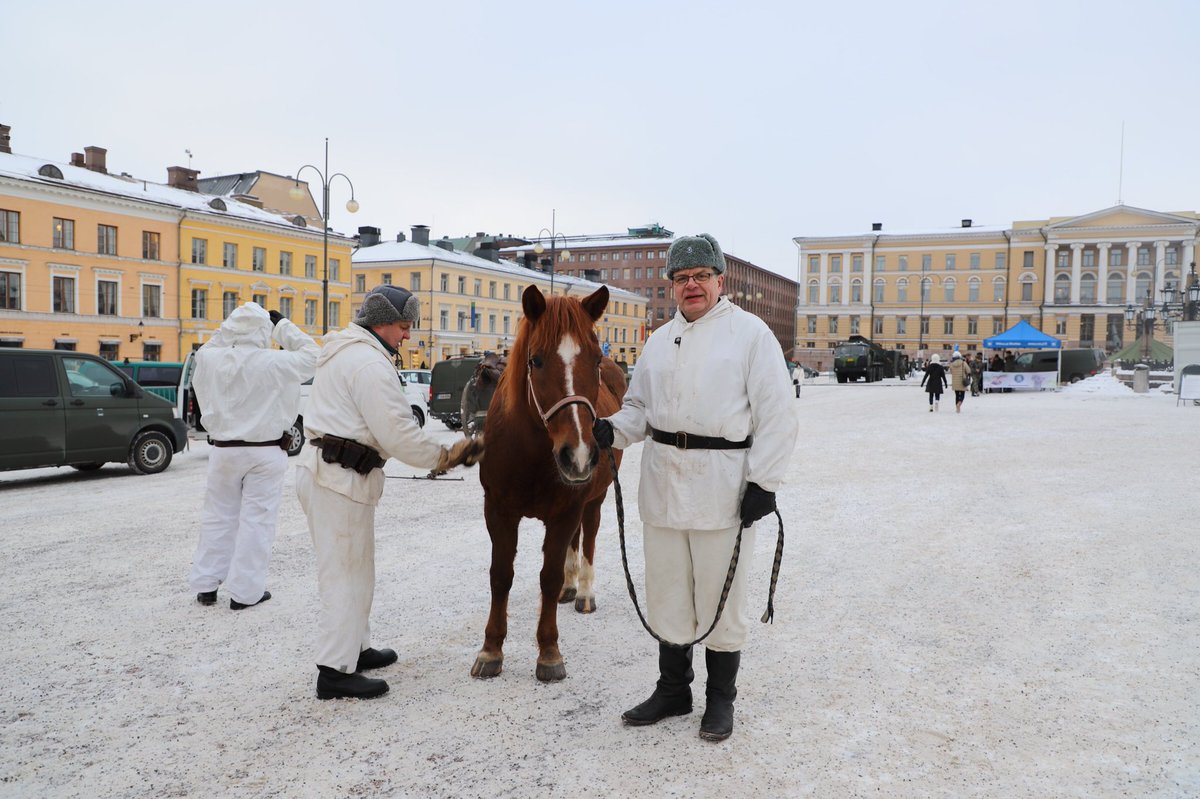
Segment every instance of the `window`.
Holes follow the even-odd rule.
[[[835,317],[829,317],[829,321],[828,323],[829,327],[828,332],[831,334],[837,334],[839,331],[839,317],[833,316]]]
[[[1091,268],[1095,266],[1096,258],[1096,251],[1089,249],[1084,249],[1082,255],[1082,265],[1086,268]]]
[[[279,259],[279,275],[291,276],[292,272],[292,266],[293,252],[281,251]]]
[[[457,276],[457,293],[462,294],[466,294],[466,289],[465,276]]]
[[[196,264],[206,264],[207,260],[207,239],[192,238],[191,263]]]
[[[852,262],[851,271],[861,273],[863,270],[863,254],[852,254]]]
[[[995,255],[995,270],[1006,270],[1007,254],[1003,252],[997,252]]]
[[[503,298],[509,301],[510,297],[511,284],[505,283],[503,286]],[[507,333],[507,329],[505,332]]]
[[[448,330],[448,309],[441,309],[439,314],[440,330]]]
[[[467,330],[467,313],[464,309],[457,312],[457,331],[463,332]]]
[[[440,273],[440,292],[449,292],[449,273]]]
[[[1139,301],[1143,298],[1147,297],[1152,283],[1153,277],[1150,272],[1139,272],[1136,277],[1134,301]]]
[[[885,286],[885,281],[881,279],[874,281],[873,287],[873,302],[878,303],[882,303],[884,300]]]
[[[160,233],[151,231],[143,231],[142,242],[142,258],[146,260],[159,260],[160,256]]]
[[[981,267],[981,253],[970,253],[970,270],[979,270]]]
[[[1069,254],[1066,250],[1059,249],[1056,254],[1056,268],[1067,268],[1070,264]]]
[[[52,279],[53,311],[57,313],[75,313],[75,278],[55,276]]]
[[[316,274],[316,255],[305,255],[304,262],[304,277],[309,278],[315,278]]]
[[[161,362],[161,344],[156,342],[143,342],[143,354],[142,358],[144,361],[157,362]]]
[[[806,329],[808,334],[816,334],[817,330],[817,316],[810,315],[806,317],[807,328]]]
[[[897,335],[906,335],[907,331],[907,317],[896,317],[896,331]]]
[[[1142,266],[1148,266],[1151,262],[1150,250],[1146,247],[1140,247],[1137,251],[1137,265]]]
[[[101,280],[97,282],[97,315],[109,315],[113,316],[117,315],[118,282],[113,281]]]
[[[908,255],[901,255],[898,259],[899,264],[898,269],[899,271],[903,272],[908,270]]]
[[[421,290],[421,275],[419,272],[415,272],[410,275],[410,291],[416,292]]]
[[[622,271],[623,279],[628,281],[630,278],[630,269],[625,267]]]
[[[0,309],[13,310],[21,310],[21,274],[13,272],[6,272],[0,271]]]
[[[306,299],[304,302],[304,324],[307,326],[314,326],[316,323],[317,309],[317,300],[313,299]]]
[[[875,272],[884,272],[886,260],[885,256],[880,255],[876,256],[875,263]]]
[[[1082,314],[1080,317],[1080,342],[1081,346],[1090,346],[1094,344],[1095,315],[1091,314]]]
[[[992,325],[992,334],[995,335],[1002,333],[1004,330],[1004,323],[1002,317],[994,317]]]
[[[830,259],[830,271],[840,273],[842,269],[842,260],[841,255],[833,255]]]
[[[955,302],[956,284],[954,280],[948,279],[943,283],[944,298],[944,302],[949,303]]]
[[[1003,301],[1005,297],[1005,281],[997,279],[993,283],[993,301],[998,302]]]
[[[921,316],[920,319],[920,331],[921,335],[928,335],[930,331],[929,322],[929,316]]]
[[[973,303],[978,302],[980,298],[979,296],[981,283],[978,278],[972,278],[968,284],[968,301]]]
[[[907,294],[908,282],[906,279],[902,279],[897,282],[897,302],[907,302]]]
[[[930,278],[923,278],[921,282],[921,301],[927,303],[930,301],[932,281]]]
[[[922,257],[922,272],[929,271],[932,267],[932,256],[929,254],[923,254]]]
[[[482,296],[482,281],[479,279],[475,279],[473,282],[473,292],[475,296]]]
[[[266,309],[267,301],[267,295],[265,294],[256,293],[251,295],[251,300],[262,307]]]
[[[157,284],[143,284],[142,289],[142,299],[141,316],[152,318],[160,318],[162,314],[161,302],[162,286]]]
[[[336,282],[340,282],[340,259],[330,259],[327,260],[328,270],[328,280]]]
[[[103,359],[109,361],[114,361],[118,359],[119,355],[119,342],[113,341],[100,341],[99,346],[99,356]]]
[[[861,280],[854,280],[851,285],[851,301],[854,303],[861,303],[863,300],[863,288]]]
[[[1124,260],[1123,256],[1124,250],[1122,249],[1112,248],[1109,253],[1109,266],[1122,266]]]
[[[1034,266],[1034,251],[1023,251],[1023,267],[1027,269],[1032,269]]]
[[[947,253],[945,256],[945,270],[956,270],[956,254],[952,253]]]
[[[341,328],[340,319],[340,302],[336,301],[331,301],[328,306],[328,323],[330,327],[337,328]]]
[[[1067,320],[1060,318],[1055,321],[1055,334],[1059,336],[1065,336],[1067,332]]]
[[[261,247],[254,247],[252,251],[252,271],[259,272],[265,272],[266,249]]]
[[[954,331],[954,321],[953,317],[946,317],[943,321],[943,333],[946,335],[953,335]]]
[[[355,292],[364,292],[365,288],[366,276],[363,274],[358,274],[354,276],[355,278]]]
[[[117,228],[114,226],[99,224],[97,227],[98,238],[97,243],[97,251],[99,254],[112,255],[117,255]]]
[[[1033,285],[1032,281],[1026,281],[1021,283],[1021,301],[1025,302],[1029,302],[1033,301]]]
[[[54,218],[52,231],[53,237],[53,248],[75,250],[74,237],[74,220],[61,218]]]
[[[207,289],[192,289],[191,294],[191,317],[195,319],[205,319],[207,316]]]
[[[0,209],[0,242],[16,243],[20,243],[19,228],[19,220],[20,216],[18,212],[11,211]]]
[[[657,289],[657,293],[656,295],[658,299],[665,299],[665,287],[659,286]]]
[[[841,292],[841,288],[840,284],[834,283],[829,286],[829,304],[835,304],[840,302]]]
[[[228,318],[231,313],[238,307],[238,295],[236,291],[224,291],[222,297],[222,302],[223,318]]]
[[[1095,276],[1091,274],[1085,274],[1081,276],[1080,285],[1080,304],[1094,304],[1096,301],[1096,289],[1097,281]]]
[[[860,330],[860,317],[856,316],[850,316],[850,334],[859,334]]]
[[[496,314],[489,314],[488,321],[488,332],[494,334],[496,331]]]
[[[497,294],[497,281],[489,281],[488,294],[489,298],[496,298]]]
[[[510,316],[503,316],[503,333],[506,337],[510,334],[511,320]]]
[[[641,267],[634,267],[634,280],[640,280],[642,276],[642,272]],[[640,252],[638,254],[640,257]]]
[[[238,257],[238,245],[234,243],[223,243],[223,267],[236,269]]]
[[[873,334],[880,337],[884,332],[884,326],[883,317],[875,317],[873,325]]]
[[[1125,279],[1118,273],[1111,273],[1107,279],[1106,300],[1109,303],[1119,304],[1127,301],[1124,296],[1125,290]]]
[[[290,319],[293,311],[293,299],[290,297],[281,297],[279,301],[279,311],[282,316]]]
[[[1165,261],[1166,265],[1171,266],[1178,265],[1178,249],[1172,247],[1165,250]]]
[[[819,285],[818,281],[814,280],[808,284],[808,303],[815,306],[819,301]]]

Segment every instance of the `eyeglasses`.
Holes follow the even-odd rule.
[[[676,275],[672,276],[671,280],[675,286],[682,287],[686,286],[689,281],[693,281],[698,285],[702,285],[706,283],[714,277],[715,273],[711,271],[685,275]]]

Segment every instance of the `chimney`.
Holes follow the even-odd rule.
[[[883,224],[879,222],[874,222],[876,223],[872,223],[872,232],[878,232],[882,230]]]
[[[442,249],[450,252],[454,252],[454,245],[448,238],[444,238],[444,239],[436,241],[434,245]]]
[[[242,203],[250,205],[254,207],[262,209],[263,207],[263,201],[255,195],[243,193],[236,193],[231,195],[232,199],[236,200]]]
[[[358,229],[360,247],[368,247],[378,245],[380,241],[381,230],[377,227],[361,226]]]
[[[474,255],[494,263],[499,263],[499,250],[495,242],[481,242]]]
[[[399,232],[396,237],[396,242],[404,242],[407,240],[406,236],[403,232]]]
[[[197,180],[199,172],[190,168],[179,166],[172,166],[167,168],[168,174],[168,185],[175,188],[194,192],[198,192],[198,185]]]
[[[968,228],[972,227],[972,219],[966,218],[961,220],[961,228]]]
[[[70,160],[70,165],[77,167],[85,167],[84,156],[82,153],[75,152],[77,153],[71,153]]]
[[[429,246],[429,230],[428,226],[422,225],[414,225],[411,227],[412,241],[413,243],[425,246]]]
[[[11,126],[0,124],[0,152],[12,154],[10,136]]]
[[[106,157],[107,149],[95,146],[84,147],[85,151],[85,161],[84,166],[91,171],[107,174],[106,163]]]
[[[525,268],[536,271],[540,271],[537,263],[537,255],[532,252],[527,252],[522,254],[522,263]]]

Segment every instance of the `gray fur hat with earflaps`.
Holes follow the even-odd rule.
[[[385,284],[376,287],[365,295],[354,322],[365,328],[400,321],[407,321],[417,324],[420,319],[420,303],[417,297],[407,290],[398,286]]]
[[[672,243],[667,255],[667,277],[670,278],[677,270],[702,267],[710,267],[718,274],[724,274],[726,267],[725,256],[715,238],[707,234],[700,234],[693,236],[683,236]]]

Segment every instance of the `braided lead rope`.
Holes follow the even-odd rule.
[[[704,640],[711,634],[719,622],[732,586],[740,556],[740,550],[743,528],[739,527],[737,534],[729,568],[712,624],[702,636],[687,644],[680,644],[665,640],[651,628],[640,607],[629,568],[626,549],[623,498],[614,455],[609,447],[609,458],[613,476],[622,562],[629,594],[642,625],[651,636],[660,643],[674,648],[687,649]],[[782,519],[777,509],[776,514],[779,521],[779,533],[769,593],[768,607],[761,620],[765,623],[773,620],[774,611],[773,600],[783,552],[783,530]]]

